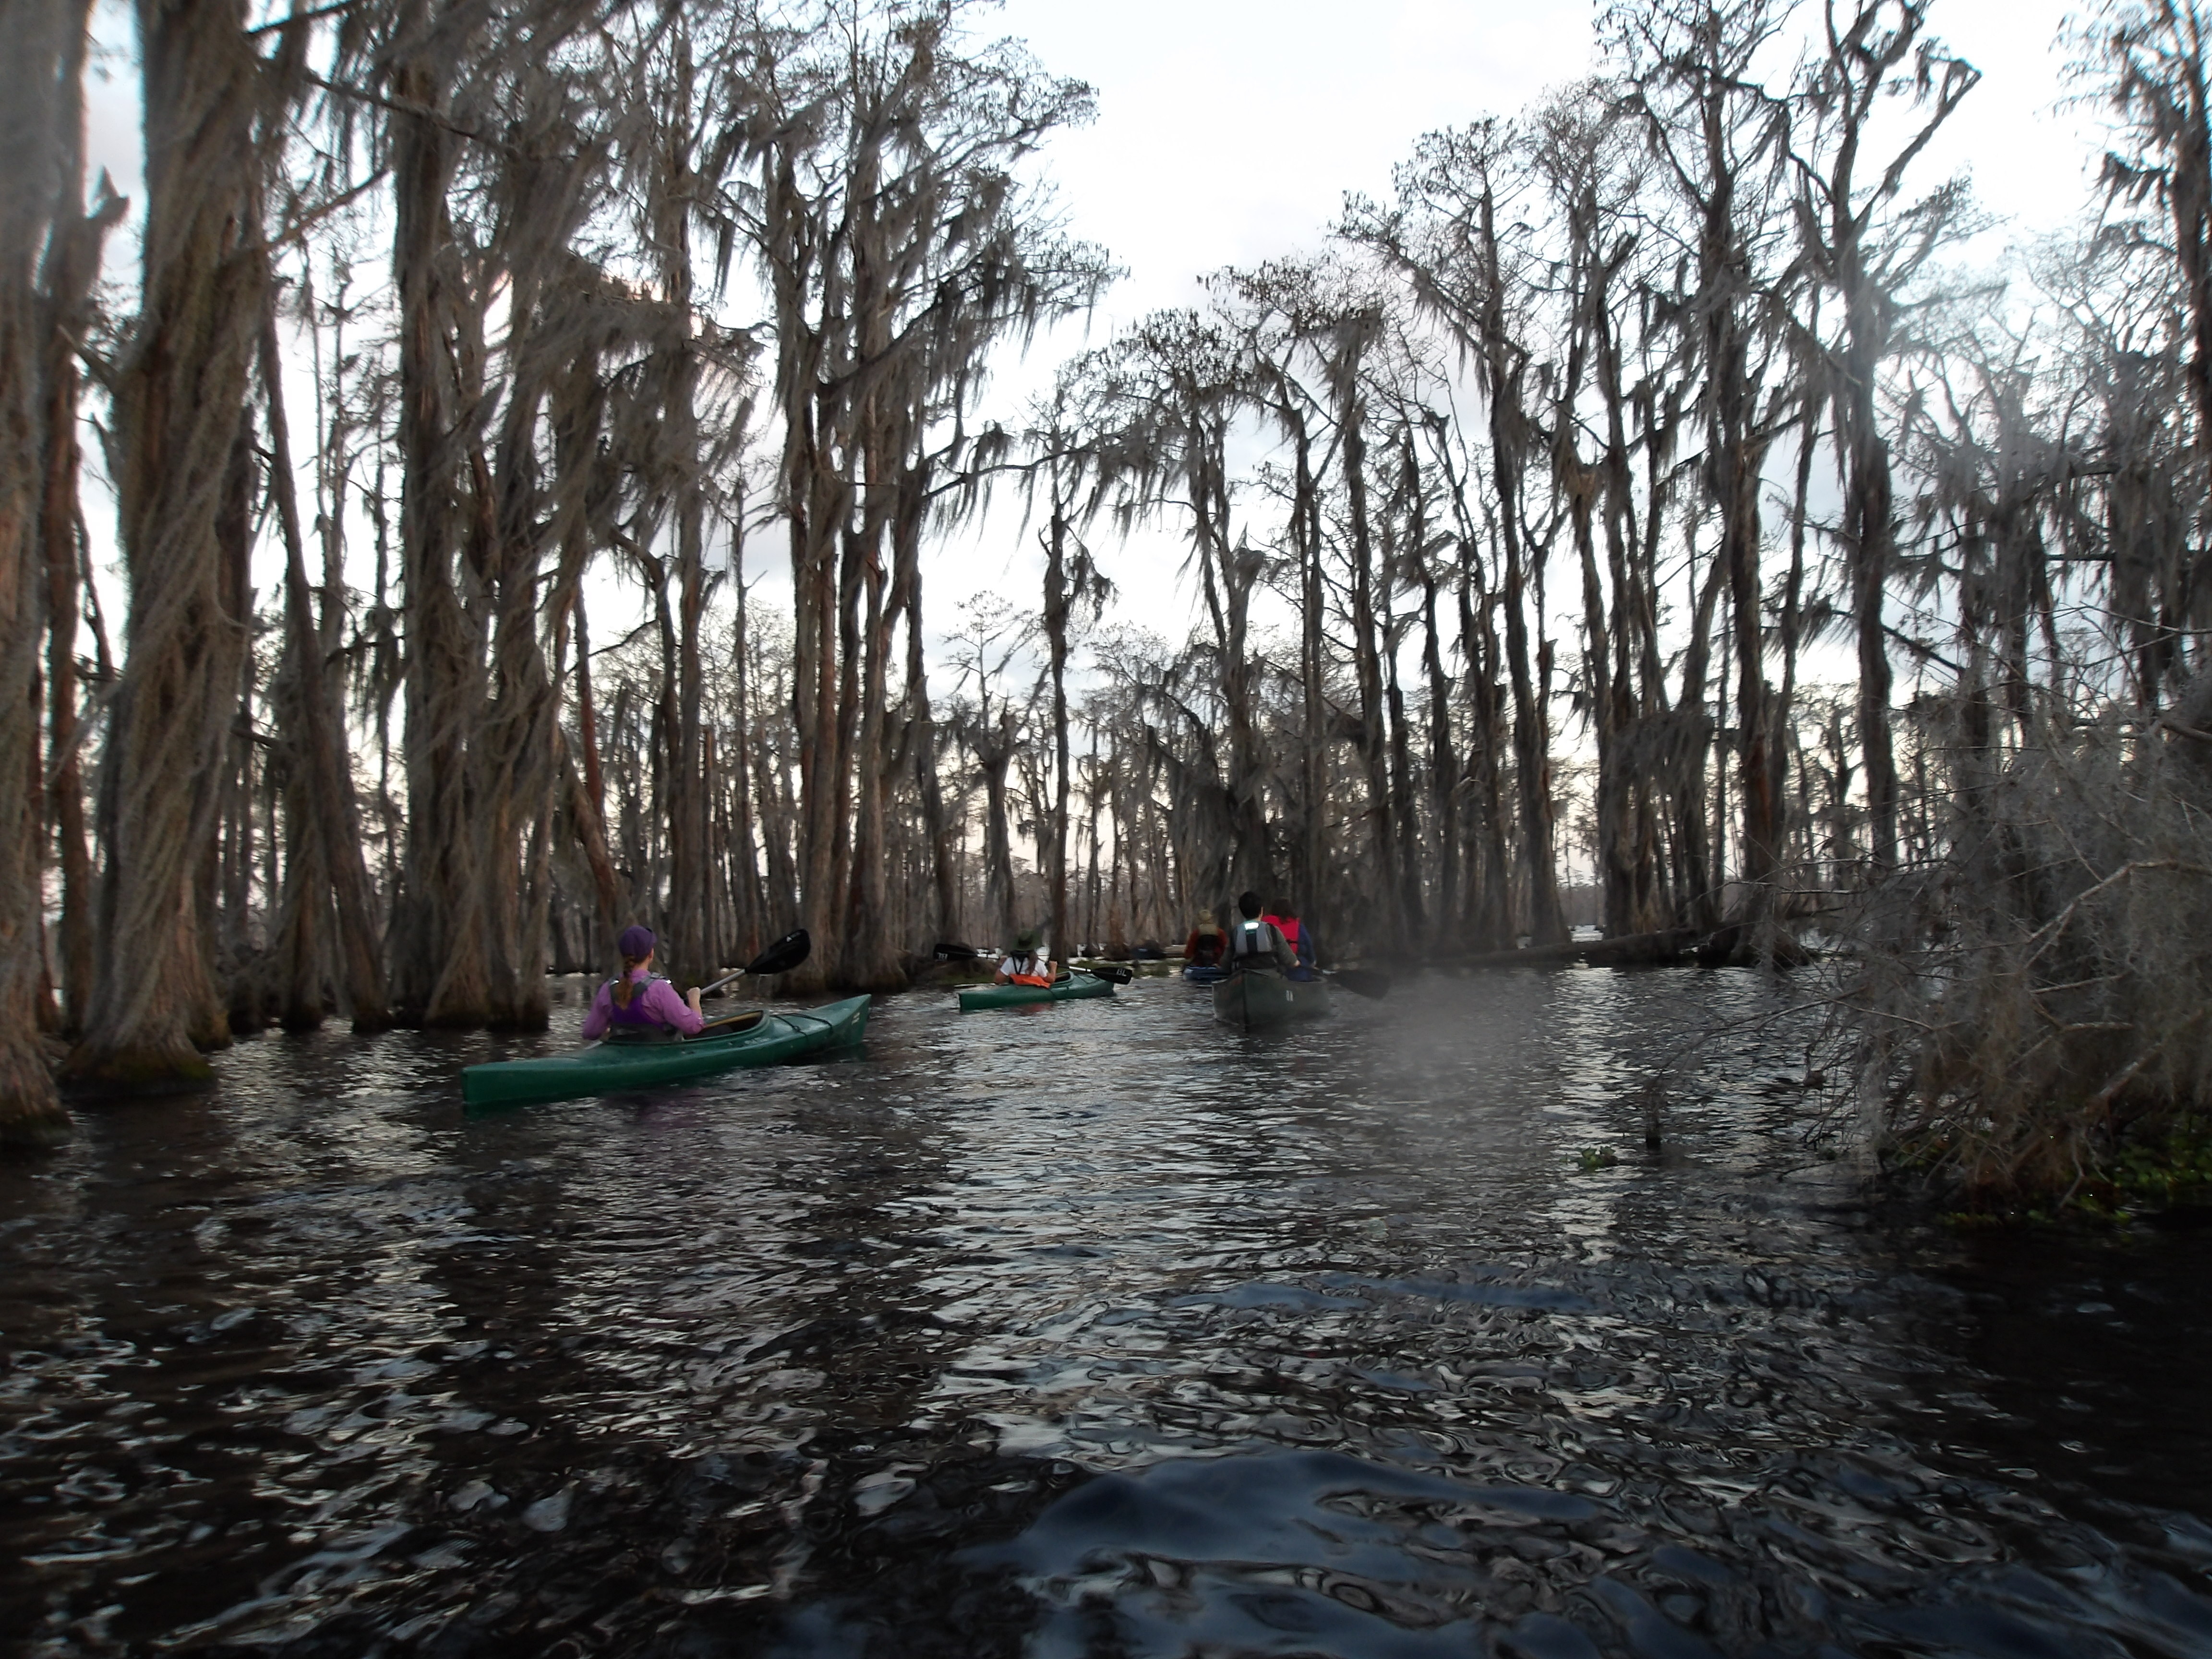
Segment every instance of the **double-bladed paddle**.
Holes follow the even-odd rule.
[[[746,975],[770,975],[787,972],[801,964],[811,953],[811,936],[805,928],[796,929],[774,942],[749,964],[701,988],[702,995]]]

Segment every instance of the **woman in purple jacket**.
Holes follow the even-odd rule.
[[[635,923],[624,930],[617,942],[624,963],[620,974],[600,988],[582,1026],[582,1036],[586,1041],[605,1036],[611,1030],[645,1032],[673,1030],[684,1036],[696,1035],[704,1024],[699,988],[694,988],[680,999],[668,981],[650,973],[657,940],[650,930]]]

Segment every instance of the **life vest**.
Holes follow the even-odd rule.
[[[1302,965],[1310,964],[1315,957],[1310,940],[1301,922],[1294,918],[1285,919],[1270,915],[1262,918],[1278,928]]]
[[[1186,947],[1186,960],[1189,964],[1204,966],[1218,964],[1223,954],[1226,939],[1218,929],[1194,930]]]
[[[1272,925],[1262,920],[1239,920],[1231,932],[1231,955],[1237,968],[1275,969],[1278,966],[1270,934]]]
[[[1019,985],[1048,988],[1053,983],[1048,959],[1032,952],[1024,955],[1008,955],[1002,966],[1008,970],[1009,982]]]
[[[614,994],[619,980],[611,979],[604,988],[607,994],[611,1023],[614,1025],[663,1032],[672,1029],[644,1006],[644,994],[651,985],[665,982],[659,975],[647,975],[633,981],[632,994],[626,1007]]]

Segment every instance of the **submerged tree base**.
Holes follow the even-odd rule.
[[[0,1113],[0,1152],[46,1151],[67,1144],[76,1134],[75,1124],[66,1113],[57,1109],[51,1113],[28,1117],[13,1117]]]
[[[64,1094],[73,1098],[118,1098],[150,1097],[205,1092],[216,1087],[216,1073],[204,1057],[193,1048],[180,1053],[159,1048],[96,1054],[80,1047],[64,1065],[58,1081]]]
[[[72,1138],[75,1127],[56,1097],[53,1086],[42,1060],[14,1054],[0,1065],[0,1149],[31,1150],[58,1145]]]

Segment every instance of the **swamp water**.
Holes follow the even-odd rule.
[[[222,1056],[218,1097],[88,1112],[75,1146],[0,1179],[0,1651],[42,1656],[171,1652],[309,1655],[1334,1656],[2091,1656],[2212,1654],[2212,1318],[2203,1303],[2212,1234],[2139,1231],[2109,1241],[1955,1237],[1869,1210],[1852,1168],[1809,1152],[1788,1044],[1749,1030],[1704,1052],[1651,1154],[1631,1092],[1651,1058],[1700,1025],[1755,1019],[1776,993],[1747,973],[1583,971],[1425,980],[1287,1034],[1242,1038],[1212,1024],[1204,991],[1143,979],[1114,1000],[959,1017],[947,993],[879,999],[863,1053],[645,1094],[463,1117],[459,1066],[566,1041],[581,1013],[571,1001],[541,1044],[410,1034],[258,1038]]]

